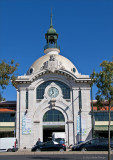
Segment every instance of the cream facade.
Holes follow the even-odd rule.
[[[60,50],[56,43],[57,41],[58,35],[55,30],[51,24],[46,36],[47,41],[47,45],[44,49],[45,55],[35,61],[29,69],[26,75],[22,76],[18,76],[16,81],[17,85],[17,102],[16,125],[16,136],[19,144],[19,148],[22,149],[25,147],[30,148],[36,143],[39,137],[43,141],[50,140],[53,132],[65,132],[66,136],[66,142],[67,146],[73,144],[92,138],[91,114],[90,103],[90,84],[91,80],[88,75],[81,75],[76,68],[72,62],[63,56],[60,55]]]

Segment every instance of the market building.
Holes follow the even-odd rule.
[[[16,135],[16,101],[3,101],[1,102],[0,103],[0,138],[5,137],[15,137]],[[97,102],[98,101],[94,100],[90,102],[93,103],[93,111],[92,108],[92,104],[91,107],[93,118],[93,126],[92,128],[94,129],[92,133],[93,133],[93,137],[103,137],[107,138],[108,136],[108,130],[109,118],[108,111],[109,107],[109,103],[108,101],[104,101],[100,107],[98,105],[97,107]],[[111,118],[110,133],[110,137],[113,138],[113,106],[111,106],[111,110],[110,112]]]
[[[16,101],[4,101],[0,102],[0,138],[5,137],[15,137],[16,135],[16,122],[15,124],[16,120]]]
[[[52,24],[52,15],[51,20],[50,27],[45,36],[46,42],[46,46],[44,47],[44,51],[45,55],[35,61],[31,66],[26,74],[22,76],[18,76],[16,80],[17,96],[16,126],[16,135],[18,142],[20,150],[25,147],[30,148],[34,145],[39,137],[43,141],[51,140],[52,132],[65,132],[66,136],[66,144],[68,145],[77,143],[80,141],[84,141],[91,138],[92,136],[91,110],[90,103],[90,86],[91,80],[89,75],[81,75],[78,71],[74,64],[68,59],[60,55],[60,48],[57,43],[58,35]]]
[[[97,100],[93,100],[93,108],[94,124],[94,130],[93,137],[101,137],[108,138],[108,134],[109,118],[109,101],[105,100],[101,105],[102,106],[98,106],[97,104]],[[112,105],[113,103],[112,103],[110,109],[110,122],[111,120],[110,125],[110,137],[113,138],[113,105]]]

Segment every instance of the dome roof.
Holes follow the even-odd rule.
[[[57,34],[55,29],[52,27],[51,26],[47,32],[47,34]]]
[[[27,73],[27,75],[30,74],[35,73],[39,71],[43,70],[43,67],[45,63],[50,61],[50,56],[53,56],[54,55],[55,59],[55,61],[59,62],[58,63],[58,67],[60,63],[60,66],[62,66],[61,69],[66,70],[70,72],[75,75],[79,74],[76,68],[72,62],[63,56],[55,54],[48,54],[47,54],[43,56],[38,59],[32,64]]]

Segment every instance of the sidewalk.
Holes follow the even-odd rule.
[[[108,154],[108,152],[106,151],[87,151],[83,152],[79,151],[70,151],[68,148],[67,151],[62,152],[56,151],[51,151],[53,152],[48,151],[44,152],[31,152],[31,150],[29,149],[22,149],[24,150],[19,150],[16,152],[0,152],[0,155],[48,155],[63,154]],[[113,153],[113,152],[111,152],[111,156]]]

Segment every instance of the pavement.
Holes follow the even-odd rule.
[[[16,152],[0,152],[0,155],[53,155],[60,154],[58,155],[62,154],[66,154],[64,155],[69,154],[100,154],[100,155],[104,154],[108,154],[108,151],[71,151],[70,149],[66,149],[68,150],[63,152],[55,151],[51,151],[53,152],[48,151],[44,152],[45,151],[41,152],[31,152],[31,150],[29,149],[22,149],[24,150],[19,150]],[[113,155],[113,151],[111,151],[111,155]]]

